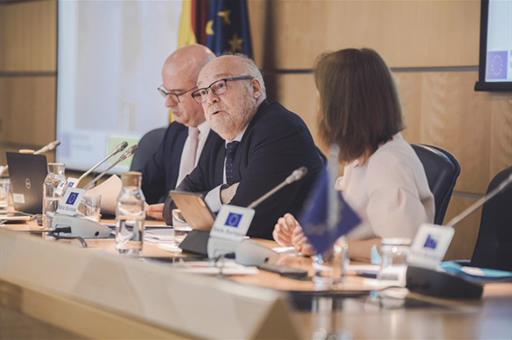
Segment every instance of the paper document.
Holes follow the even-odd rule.
[[[293,247],[276,247],[272,248],[272,250],[279,254],[292,254],[296,253],[295,248]]]
[[[101,195],[101,212],[109,214],[115,214],[117,199],[122,187],[122,183],[120,179],[117,175],[112,175],[111,177],[99,185],[91,189],[86,192],[85,196]]]
[[[174,242],[176,241],[175,232],[172,228],[161,228],[157,229],[146,229],[144,235],[144,239],[145,241],[154,242]]]
[[[216,264],[212,264],[212,262],[206,261],[199,261],[185,262],[174,265],[173,267],[186,272],[192,273],[203,274],[216,275],[221,273],[224,275],[255,275],[260,271],[255,267],[249,266],[245,266],[238,264],[232,260],[225,260],[227,261],[219,262]]]

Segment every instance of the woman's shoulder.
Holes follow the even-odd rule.
[[[380,146],[377,150],[369,159],[367,164],[368,168],[369,180],[373,177],[377,177],[381,180],[387,178],[391,179],[406,176],[414,176],[414,173],[422,169],[422,165],[413,149],[407,141],[402,137],[400,133],[396,133],[390,141]],[[372,174],[378,174],[378,176],[372,176]]]

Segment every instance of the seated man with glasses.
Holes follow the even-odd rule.
[[[185,176],[193,170],[198,161],[209,134],[209,126],[205,119],[202,107],[191,96],[192,91],[196,89],[196,83],[199,72],[204,65],[216,56],[207,48],[200,45],[191,45],[179,49],[174,52],[166,59],[162,71],[163,84],[158,88],[158,92],[165,98],[165,106],[172,110],[175,120],[168,126],[162,142],[157,151],[143,169],[143,180],[142,187],[147,203],[151,204],[147,211],[148,215],[157,218],[162,218],[163,204],[153,204],[164,201],[169,191],[175,188]]]
[[[280,183],[294,170],[302,166],[307,167],[308,173],[305,178],[282,189],[255,208],[255,215],[248,232],[249,236],[271,239],[273,228],[278,218],[284,213],[290,211],[299,213],[317,175],[323,166],[323,162],[317,150],[310,133],[302,119],[279,104],[266,100],[266,93],[262,75],[252,60],[242,56],[229,55],[216,58],[208,63],[201,71],[198,78],[197,89],[192,92],[192,97],[203,106],[206,119],[220,142],[212,140],[212,144],[208,146],[208,152],[200,160],[196,168],[178,185],[178,190],[204,193],[207,202],[212,211],[217,212],[224,203],[245,207]],[[172,219],[171,212],[174,205],[168,198],[164,213],[165,220],[169,225]]]

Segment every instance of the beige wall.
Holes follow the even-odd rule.
[[[487,183],[499,170],[512,163],[512,95],[474,92],[473,87],[477,78],[480,2],[476,0],[375,1],[299,0],[250,0],[251,27],[256,62],[263,68],[273,95],[287,106],[302,115],[312,130],[316,134],[314,86],[311,73],[289,74],[290,70],[310,70],[317,55],[325,51],[349,47],[371,47],[380,52],[393,69],[400,91],[407,127],[404,134],[411,143],[424,143],[437,145],[451,151],[461,163],[462,171],[447,216],[449,218],[476,200],[486,189]],[[55,136],[56,10],[55,0],[0,5],[0,128],[0,146],[12,146],[16,144],[41,145]],[[449,257],[470,257],[475,243],[479,222],[478,214],[459,225]]]
[[[40,1],[0,4],[0,151],[0,163],[5,163],[4,150],[16,149],[20,146],[31,148],[37,148],[47,143],[55,138],[56,63],[56,1]]]

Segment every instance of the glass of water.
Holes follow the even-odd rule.
[[[86,218],[98,222],[100,221],[101,213],[101,195],[87,195],[83,197],[83,198],[81,203],[78,208],[79,212]]]
[[[404,281],[407,262],[411,240],[403,238],[383,238],[381,244],[379,251],[381,258],[381,263],[377,278],[380,280],[391,281],[396,281],[400,282]]]
[[[122,175],[122,180],[123,186],[118,198],[116,209],[116,248],[120,254],[135,255],[139,255],[143,248],[145,213],[145,200],[141,188],[141,184],[142,176],[140,172],[127,172]]]

